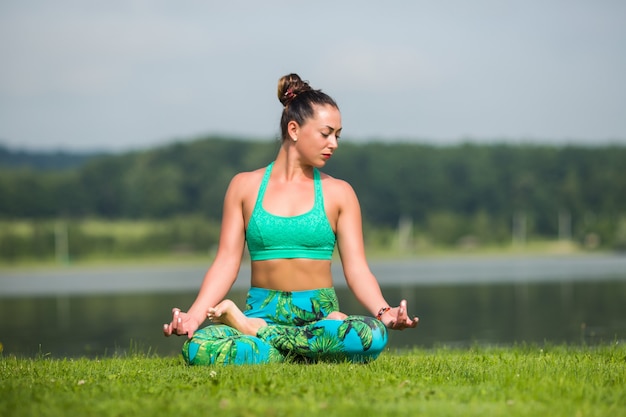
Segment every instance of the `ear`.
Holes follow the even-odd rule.
[[[299,127],[298,123],[292,120],[288,123],[287,128],[287,132],[289,136],[290,139],[295,142],[298,138],[299,131]]]

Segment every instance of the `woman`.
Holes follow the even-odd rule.
[[[408,317],[405,300],[392,309],[383,296],[379,286],[366,261],[363,241],[360,206],[353,189],[348,183],[320,172],[337,148],[342,127],[340,111],[334,100],[320,90],[313,89],[296,74],[288,74],[278,81],[278,97],[284,108],[281,119],[282,144],[275,160],[266,167],[250,172],[239,173],[232,179],[225,196],[221,233],[215,260],[207,272],[196,299],[186,313],[174,307],[172,321],[162,327],[165,335],[188,335],[182,354],[189,365],[280,362],[288,358],[311,360],[345,360],[365,362],[376,358],[387,343],[387,328],[400,329],[416,327],[418,319]],[[374,317],[346,316],[340,313],[331,275],[331,260],[336,243],[347,284],[358,300]],[[217,316],[216,307],[224,298],[236,279],[246,243],[251,258],[251,284],[242,320],[235,305],[221,305]],[[228,324],[212,325],[198,330],[209,314],[214,321]]]

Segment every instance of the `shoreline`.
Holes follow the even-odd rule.
[[[605,280],[626,280],[626,255],[600,253],[581,255],[528,254],[524,255],[423,257],[372,259],[370,266],[382,286],[451,285],[509,283],[592,281]],[[24,268],[9,270],[0,270],[0,298],[10,298],[36,296],[68,296],[72,295],[177,292],[192,292],[198,290],[210,262],[206,262],[109,264],[60,266],[55,268]],[[244,263],[241,268],[233,289],[249,288],[250,266]],[[334,261],[332,267],[336,287],[346,287],[340,261]]]

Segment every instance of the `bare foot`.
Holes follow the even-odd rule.
[[[234,302],[228,299],[227,298],[214,307],[208,309],[207,315],[210,320],[216,323],[220,323],[225,324],[238,330],[247,335],[255,336],[260,328],[267,325],[264,319],[256,318],[247,318],[240,309],[236,306]]]
[[[333,320],[343,320],[347,318],[347,315],[339,311],[334,311],[330,313],[329,313],[326,319]]]

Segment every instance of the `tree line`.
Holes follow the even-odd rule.
[[[449,245],[466,238],[495,243],[509,241],[516,233],[550,238],[561,237],[617,248],[626,248],[626,147],[615,145],[598,147],[491,144],[463,144],[444,146],[410,143],[391,143],[371,142],[360,144],[344,141],[324,169],[328,174],[351,182],[360,199],[366,229],[396,229],[399,224],[409,228],[411,237],[423,235],[440,244]],[[264,142],[230,138],[210,137],[190,142],[179,142],[148,150],[96,156],[64,168],[41,170],[25,166],[0,165],[0,219],[77,219],[93,217],[107,219],[166,219],[184,216],[199,216],[218,223],[221,216],[224,193],[231,178],[237,172],[259,168],[273,160],[280,145],[275,141]]]

